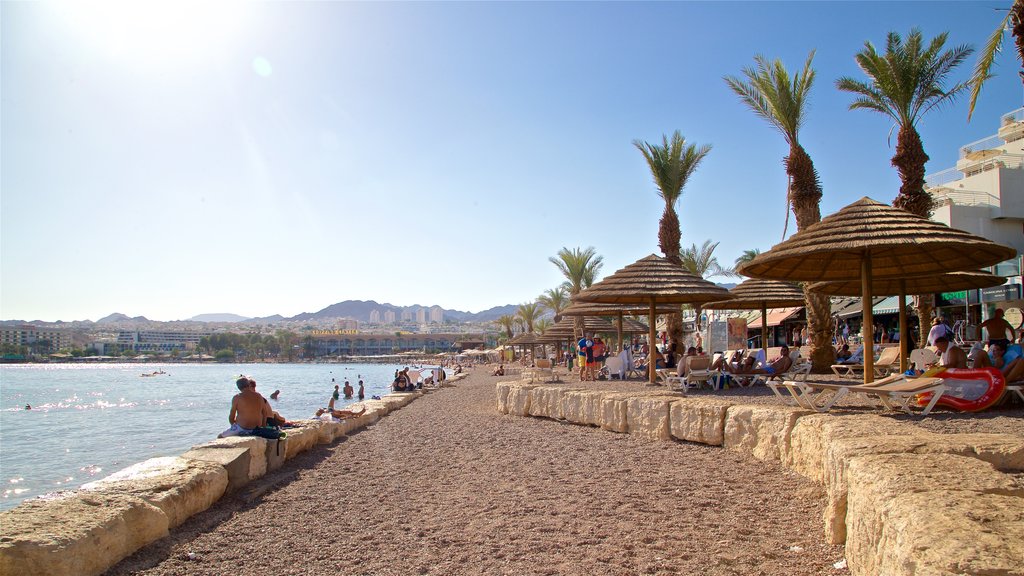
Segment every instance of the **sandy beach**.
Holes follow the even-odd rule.
[[[457,385],[428,395],[344,441],[313,450],[186,522],[168,537],[138,552],[107,572],[113,575],[229,574],[236,573],[307,574],[751,574],[770,575],[843,574],[832,565],[843,558],[843,547],[823,544],[823,490],[814,483],[779,466],[719,448],[679,442],[647,441],[595,428],[499,414],[495,408],[495,377],[483,366]],[[598,386],[642,387],[641,381],[586,383]]]

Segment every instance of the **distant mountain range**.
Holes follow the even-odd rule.
[[[364,322],[369,322],[371,313],[376,310],[383,314],[387,311],[393,311],[399,319],[402,313],[407,311],[414,314],[421,309],[429,310],[432,306],[413,305],[409,306],[397,306],[386,303],[382,304],[374,301],[349,300],[330,305],[316,312],[300,314],[286,320],[298,321],[309,320],[319,320],[333,318],[349,318]],[[506,314],[513,314],[518,308],[515,304],[494,307],[477,313],[442,309],[443,316],[446,321],[465,322],[483,322],[495,320],[499,317]]]

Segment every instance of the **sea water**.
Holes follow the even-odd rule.
[[[386,364],[227,364],[205,365],[165,364],[42,364],[38,365],[0,365],[0,510],[11,508],[25,499],[63,489],[75,488],[152,457],[180,455],[192,446],[211,440],[228,427],[228,414],[237,376],[244,373],[257,381],[257,391],[269,398],[274,389],[282,391],[278,400],[270,400],[272,408],[288,419],[311,419],[318,407],[326,407],[336,383],[343,389],[346,378],[358,392],[358,379],[364,380],[366,397],[388,394],[397,366]],[[335,404],[338,409],[357,400],[341,400]],[[167,374],[145,377],[141,376],[159,370]]]

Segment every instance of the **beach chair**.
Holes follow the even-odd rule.
[[[894,370],[898,371],[899,365],[899,347],[885,347],[881,352],[873,365],[873,369],[876,377],[884,377]],[[844,364],[840,363],[831,366],[832,371],[838,376],[843,377],[857,377],[864,369],[864,364],[860,363],[854,364]]]
[[[706,384],[714,390],[715,386],[712,382],[712,378],[718,372],[710,370],[711,358],[707,356],[689,356],[685,358],[685,374],[681,380],[681,385],[684,390],[687,388],[699,389],[702,384]]]
[[[785,381],[781,383],[769,383],[769,386],[778,397],[787,400],[779,389],[784,389],[798,406],[819,412],[828,412],[838,401],[851,394],[861,394],[877,397],[886,408],[892,410],[900,409],[909,414],[913,414],[910,403],[917,395],[932,393],[929,403],[921,410],[920,415],[928,415],[946,388],[943,378],[909,378],[901,374],[896,374],[865,385],[850,385]]]
[[[534,367],[531,371],[531,381],[538,377],[545,377],[547,382],[554,381],[560,381],[559,376],[554,372],[552,360],[548,359],[537,359],[534,363]]]
[[[939,357],[933,350],[926,348],[922,349],[916,349],[911,351],[908,359],[910,366],[917,370],[924,371],[939,361]]]
[[[626,368],[624,360],[619,356],[612,356],[605,359],[605,367],[608,371],[609,379],[613,376],[617,376],[620,380],[624,380],[626,375]]]
[[[637,368],[631,352],[629,348],[625,348],[618,356],[623,359],[625,363],[626,377],[642,377],[646,375],[640,372]]]

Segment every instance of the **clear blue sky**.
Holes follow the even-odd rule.
[[[781,240],[785,210],[784,138],[738,102],[721,79],[750,65],[758,52],[798,70],[812,48],[817,76],[802,142],[814,161],[824,184],[823,215],[865,196],[890,203],[898,190],[889,119],[867,111],[847,111],[851,97],[833,88],[839,75],[862,77],[852,57],[867,40],[884,47],[886,33],[920,27],[929,38],[948,29],[950,46],[969,43],[980,49],[1011,2],[534,3],[344,3],[336,2],[43,4],[2,3],[0,319],[95,320],[114,311],[168,321],[214,312],[292,315],[349,299],[373,299],[398,305],[424,304],[471,311],[530,300],[563,280],[547,259],[563,247],[594,246],[605,259],[605,275],[657,250],[656,230],[663,206],[633,139],[654,141],[678,128],[689,141],[714,145],[678,203],[684,245],[720,240],[717,256],[727,266],[746,248],[767,249]],[[919,127],[934,172],[954,166],[958,146],[995,133],[999,115],[1022,106],[1023,94],[1009,37],[971,124],[966,122],[966,100],[927,115]],[[967,77],[973,56],[957,78]]]

